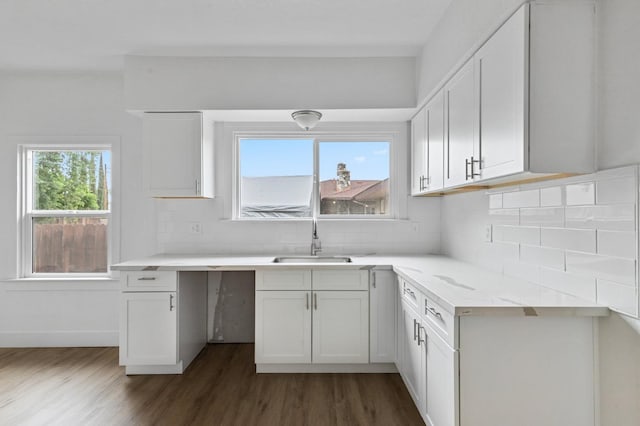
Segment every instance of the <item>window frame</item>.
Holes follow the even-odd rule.
[[[113,274],[110,266],[118,255],[118,240],[116,231],[119,227],[116,212],[118,208],[118,168],[119,138],[113,137],[78,137],[74,136],[61,138],[33,137],[21,140],[18,146],[19,174],[18,191],[19,213],[18,239],[19,243],[18,258],[19,278],[32,279],[99,279],[112,278]],[[55,152],[74,151],[84,152],[89,151],[110,151],[111,161],[111,175],[110,188],[111,196],[108,210],[33,210],[33,156],[34,151],[51,151]],[[98,273],[86,272],[33,272],[33,220],[39,217],[105,218],[107,222],[107,271]]]
[[[259,131],[233,131],[233,200],[232,219],[240,221],[304,221],[316,218],[322,220],[363,220],[367,221],[378,220],[396,220],[399,216],[399,192],[397,182],[399,175],[397,168],[396,152],[399,136],[397,131],[362,131],[337,130],[333,131],[291,131],[287,132]],[[278,217],[241,217],[241,172],[240,143],[242,139],[286,140],[309,139],[313,141],[313,181],[311,217],[292,217],[288,218]],[[321,143],[339,143],[342,142],[387,142],[389,149],[389,197],[387,214],[320,214],[320,208],[319,151]]]

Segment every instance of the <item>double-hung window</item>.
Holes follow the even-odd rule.
[[[110,146],[60,146],[22,147],[23,167],[22,201],[23,205],[22,248],[23,276],[30,277],[83,276],[104,276],[109,272],[110,250],[111,192],[111,170],[112,158]]]
[[[314,217],[337,218],[391,218],[390,152],[391,144],[390,139],[371,137],[253,137],[236,137],[238,164],[236,218],[297,218]]]

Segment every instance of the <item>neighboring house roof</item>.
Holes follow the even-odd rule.
[[[336,179],[320,181],[320,195],[321,199],[340,200],[368,200],[384,198],[388,193],[388,178],[382,181],[376,180],[351,180],[349,187],[343,190],[339,190]]]

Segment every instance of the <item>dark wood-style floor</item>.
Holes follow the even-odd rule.
[[[398,374],[256,374],[253,362],[253,344],[226,344],[207,346],[183,375],[155,376],[125,376],[123,368],[118,366],[118,348],[0,349],[0,425],[298,425],[423,425],[421,418]]]

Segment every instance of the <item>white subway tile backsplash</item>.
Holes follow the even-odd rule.
[[[610,306],[613,310],[634,316],[638,316],[638,297],[637,288],[628,286],[620,285],[616,283],[602,279],[597,279],[597,302],[601,304]]]
[[[564,209],[562,208],[544,207],[546,208],[528,208],[520,210],[520,224],[526,226],[562,227],[564,224]]]
[[[538,207],[540,204],[540,193],[538,189],[533,190],[521,191],[503,193],[503,207],[507,208]]]
[[[586,183],[581,183],[566,185],[565,189],[566,193],[566,205],[591,205],[595,203],[595,182],[588,182]]]
[[[583,298],[590,301],[596,302],[596,278],[576,275],[559,270],[541,267],[540,270],[540,285]]]
[[[542,228],[541,233],[541,246],[548,247],[593,253],[596,253],[596,231],[589,229],[546,228]]]
[[[562,198],[562,187],[553,187],[549,188],[544,188],[540,189],[540,205],[543,207],[550,207],[559,206],[563,205]]]
[[[635,204],[619,204],[617,205],[585,206],[583,207],[567,207],[565,212],[566,218],[566,226],[573,228],[599,229],[612,230],[635,231],[636,227]]]
[[[506,261],[504,264],[504,275],[510,276],[531,282],[535,283],[539,283],[539,278],[540,266],[533,264],[529,264],[517,261]]]
[[[566,254],[566,271],[572,273],[613,281],[624,285],[635,286],[636,280],[636,261],[632,259],[628,259],[567,251]]]
[[[489,197],[489,208],[492,209],[499,209],[503,207],[503,196],[500,192],[499,194],[490,194]]]
[[[540,245],[540,227],[518,227],[518,242],[523,244],[536,245]]]
[[[490,209],[489,212],[489,217],[492,224],[496,225],[500,224],[505,225],[518,225],[520,220],[520,214],[519,209]]]
[[[565,262],[564,251],[556,249],[525,245],[521,245],[520,250],[520,260],[525,263],[538,265],[542,267],[554,268],[555,269],[564,270]]]
[[[607,179],[601,180],[596,183],[596,200],[597,204],[611,204],[634,203],[636,202],[637,185],[635,176],[626,177],[617,179]]]
[[[620,257],[632,259],[637,259],[637,234],[633,232],[615,231],[597,230],[597,250],[598,254],[603,255]]]
[[[500,242],[523,243],[533,245],[540,245],[540,228],[536,227],[528,227],[508,226],[498,225],[493,228],[494,235],[493,236],[494,240]]]

